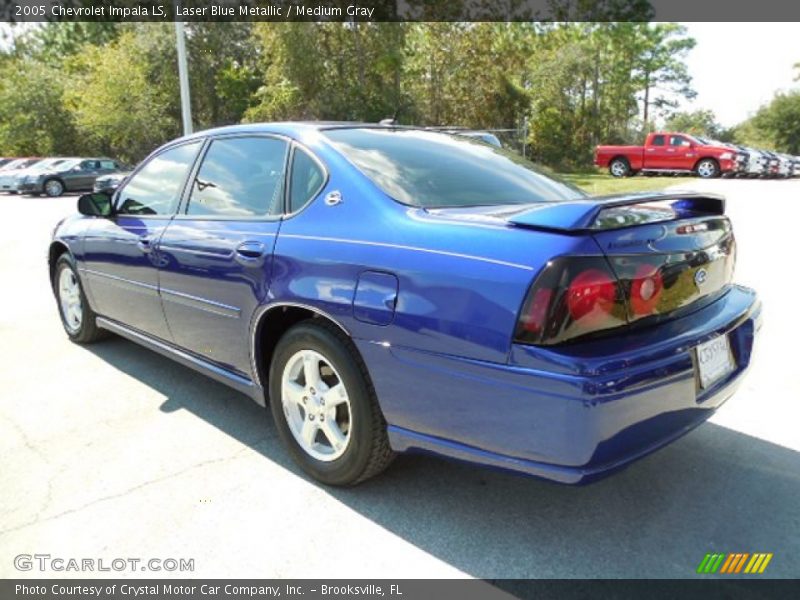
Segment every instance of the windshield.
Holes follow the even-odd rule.
[[[325,134],[337,149],[392,198],[404,204],[426,208],[460,207],[535,203],[583,198],[588,195],[578,188],[560,180],[544,169],[536,166],[516,154],[466,137],[421,130],[363,128],[326,129]]]

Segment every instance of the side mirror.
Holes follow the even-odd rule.
[[[93,193],[91,194],[85,194],[79,197],[78,202],[78,210],[80,214],[87,216],[109,217],[112,212],[111,196],[103,193]]]

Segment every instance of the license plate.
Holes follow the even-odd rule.
[[[700,382],[700,386],[705,389],[734,370],[735,366],[727,335],[722,335],[697,346],[696,351]]]

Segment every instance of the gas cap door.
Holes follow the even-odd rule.
[[[359,277],[353,301],[353,312],[356,319],[363,322],[383,326],[389,325],[393,321],[398,295],[398,280],[396,276],[389,273],[374,271],[363,271]]]

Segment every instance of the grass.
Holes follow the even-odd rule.
[[[643,191],[658,190],[675,185],[680,182],[681,178],[665,177],[652,177],[638,176],[623,178],[615,178],[603,173],[570,173],[560,174],[562,178],[594,195],[601,195]]]

